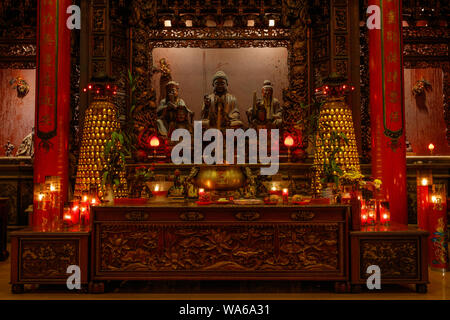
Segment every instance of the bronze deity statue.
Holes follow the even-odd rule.
[[[193,112],[188,108],[183,100],[179,96],[179,84],[174,81],[169,81],[166,86],[166,97],[162,99],[159,106],[156,111],[158,119],[157,122],[158,132],[164,136],[170,136],[173,130],[180,128],[186,129],[192,132],[193,128],[192,129]]]
[[[213,93],[205,96],[203,101],[201,117],[202,119],[202,125],[207,128],[216,128],[220,130],[228,128],[240,128],[244,125],[240,119],[240,114],[235,96],[228,92],[228,76],[222,71],[217,71],[213,78],[212,84],[214,88]]]
[[[278,99],[273,97],[273,87],[271,81],[265,79],[262,89],[262,99],[256,100],[254,96],[254,102],[252,107],[248,109],[246,113],[248,118],[249,125],[253,128],[264,128],[268,129],[273,128],[280,128],[282,123],[282,114],[283,110]]]

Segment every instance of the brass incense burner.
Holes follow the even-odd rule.
[[[244,186],[245,181],[245,177],[243,173],[241,168],[233,165],[207,165],[199,167],[201,168],[196,178],[195,182],[199,188],[203,188],[207,190],[224,191],[231,191],[235,190]]]

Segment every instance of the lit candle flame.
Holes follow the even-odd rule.
[[[154,191],[158,192],[159,190],[159,185],[157,184],[154,189]]]
[[[96,199],[94,199],[96,198],[92,199],[91,204],[94,205],[96,204]]]
[[[288,189],[286,188],[283,189],[283,194],[286,195],[288,194]]]
[[[383,217],[386,221],[388,217],[388,215],[386,214],[384,214]]]
[[[436,196],[432,196],[432,198],[431,199],[433,203],[437,203],[437,197]]]
[[[421,181],[422,186],[427,186],[428,184],[428,179],[427,178],[423,178]]]
[[[204,194],[205,192],[206,191],[202,188],[199,189],[199,194]]]
[[[41,201],[44,199],[45,195],[41,193],[38,195],[38,200]]]
[[[54,185],[52,183],[50,186],[50,191],[52,192],[56,191],[56,189]]]
[[[73,211],[77,211],[78,210],[78,206],[74,206],[72,209]]]
[[[87,202],[88,201],[88,197],[86,196],[84,196],[83,199],[84,202]]]
[[[66,214],[65,216],[64,214],[64,219],[67,220],[71,220],[71,215]]]
[[[274,191],[276,191],[276,187],[274,186],[272,186],[271,190]]]

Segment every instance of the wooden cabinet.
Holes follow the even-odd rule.
[[[90,232],[86,230],[81,231],[77,229],[59,232],[37,232],[30,229],[23,230],[11,233],[11,276],[12,290],[15,294],[23,292],[23,284],[66,284],[67,278],[71,275],[66,273],[68,265],[79,265],[81,273],[81,284],[85,286],[88,282],[88,274],[89,240]]]
[[[343,289],[349,279],[348,268],[348,230],[350,206],[244,206],[228,205],[198,206],[194,204],[177,204],[175,205],[117,206],[98,206],[93,208],[92,275],[92,280],[141,280],[174,279],[202,280],[206,279],[223,280],[252,280],[256,279],[273,280],[329,280],[338,282],[337,289]]]
[[[8,198],[0,198],[0,261],[3,261],[7,259],[9,254],[7,250],[7,235],[8,213]]]
[[[381,287],[384,284],[416,284],[417,292],[426,292],[428,280],[427,243],[428,232],[411,227],[395,224],[389,226],[364,227],[359,231],[353,231],[350,233],[351,241],[351,282],[358,291],[358,285],[366,284],[367,278],[371,275],[365,272],[370,265],[376,265],[380,267],[381,275]]]

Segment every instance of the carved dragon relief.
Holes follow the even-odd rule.
[[[99,226],[99,250],[96,258],[99,272],[116,272],[139,271],[147,272],[166,271],[271,271],[284,270],[298,271],[313,270],[319,272],[339,272],[339,227],[337,223],[276,226],[260,224],[245,225],[241,224],[221,226],[213,225],[189,225],[131,224],[121,225],[104,223]]]

